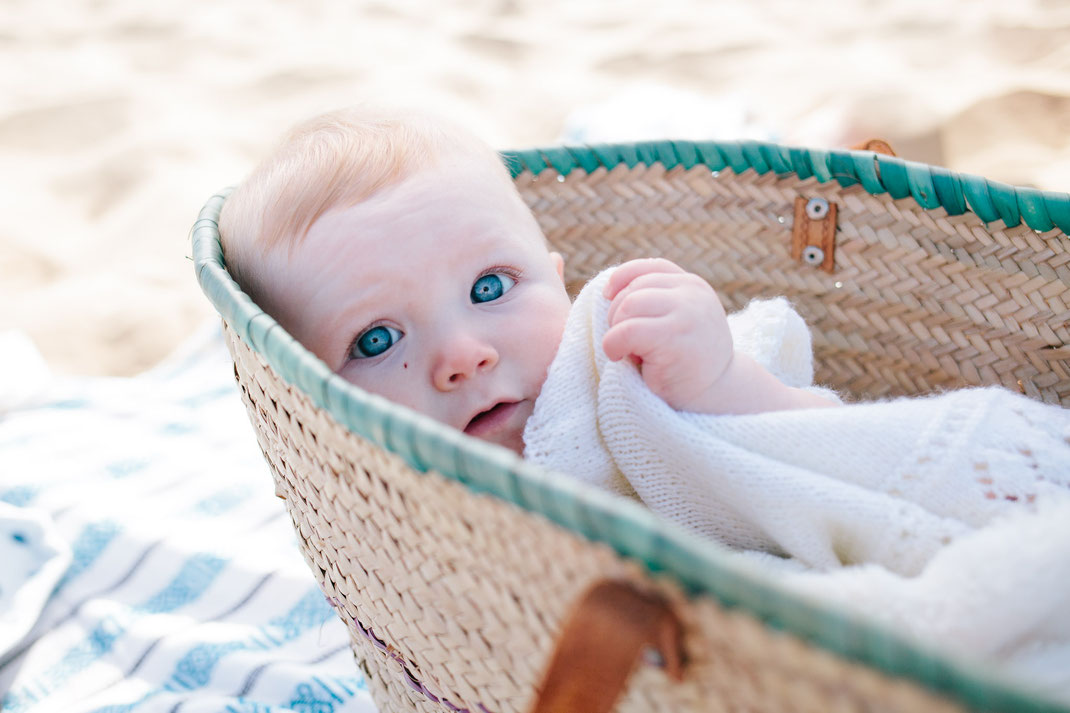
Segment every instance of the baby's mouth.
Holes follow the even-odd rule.
[[[476,414],[464,428],[464,432],[470,435],[478,437],[485,437],[492,434],[507,425],[513,413],[520,402],[500,402],[487,410]]]

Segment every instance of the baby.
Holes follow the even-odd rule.
[[[469,434],[524,454],[527,459],[602,488],[636,498],[653,511],[762,563],[787,587],[862,611],[892,626],[980,656],[1019,663],[1023,669],[1065,671],[1070,655],[1070,412],[999,389],[964,389],[930,397],[843,406],[813,385],[809,332],[784,300],[754,303],[741,315],[726,316],[715,292],[704,280],[663,259],[633,260],[595,278],[571,305],[563,281],[563,258],[550,249],[496,153],[464,131],[421,116],[352,110],[330,113],[302,124],[227,198],[219,224],[227,267],[251,298],[343,378]],[[1047,641],[1046,663],[1029,652],[1037,641]],[[1069,679],[1044,681],[1070,693]]]
[[[523,452],[523,431],[559,344],[571,304],[563,283],[563,258],[551,250],[496,153],[461,129],[421,116],[349,109],[320,116],[295,128],[278,150],[227,199],[219,225],[228,268],[249,295],[301,343],[347,380],[481,439]],[[611,360],[633,359],[650,389],[674,409],[702,413],[739,413],[830,405],[829,401],[809,391],[786,386],[747,356],[735,352],[723,308],[709,283],[663,259],[631,261],[615,270],[604,293],[612,302],[603,348]]]

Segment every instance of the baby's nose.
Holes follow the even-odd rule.
[[[450,391],[457,388],[467,380],[479,373],[489,371],[497,365],[499,358],[496,349],[485,341],[469,337],[454,338],[442,351],[435,365],[432,377],[435,387],[441,391]]]

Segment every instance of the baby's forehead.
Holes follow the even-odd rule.
[[[456,165],[450,162],[414,171],[397,182],[353,204],[357,218],[372,221],[403,223],[418,219],[430,208],[449,206],[449,211],[440,211],[444,217],[458,223],[470,223],[480,218],[491,220],[516,220],[519,216],[528,217],[530,212],[508,174],[501,165],[478,160]]]

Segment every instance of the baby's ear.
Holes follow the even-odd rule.
[[[549,253],[551,261],[555,268],[560,278],[563,280],[564,259],[560,253],[554,251]]]

